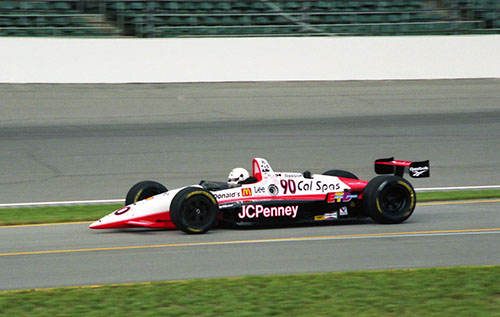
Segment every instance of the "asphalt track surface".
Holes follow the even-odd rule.
[[[476,80],[346,82],[312,82],[102,85],[0,85],[0,203],[10,203],[123,198],[127,190],[136,182],[147,179],[156,180],[171,188],[197,183],[202,179],[223,180],[234,166],[250,168],[252,157],[265,157],[276,171],[302,171],[307,169],[319,173],[331,169],[348,169],[366,180],[374,177],[373,162],[377,158],[391,156],[405,160],[430,160],[432,178],[424,180],[413,180],[414,187],[425,187],[500,184],[500,79]]]
[[[0,85],[0,203],[121,198],[134,182],[146,179],[158,180],[170,188],[198,182],[202,179],[223,180],[233,166],[249,167],[254,156],[266,157],[276,171],[322,171],[334,168],[350,170],[365,180],[373,177],[373,159],[388,156],[409,160],[431,159],[431,179],[411,180],[415,187],[425,187],[500,184],[500,80],[280,83],[254,83],[123,85]],[[466,265],[500,264],[498,202],[456,205],[420,205],[407,223],[395,226],[376,225],[369,220],[354,224],[253,230],[217,230],[202,236],[189,236],[176,231],[143,230],[91,231],[83,224],[0,228],[0,289],[12,289],[242,275]],[[103,207],[103,215],[111,212]]]
[[[217,229],[202,235],[187,235],[177,230],[88,230],[88,223],[35,226],[0,227],[0,289],[18,289],[133,282],[256,275],[362,270],[368,270],[471,265],[500,265],[500,223],[498,214],[500,199],[480,202],[444,204],[420,204],[409,220],[401,225],[380,225],[368,220],[356,222],[281,228],[237,229]]]

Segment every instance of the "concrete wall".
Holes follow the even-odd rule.
[[[116,83],[139,82],[206,82],[231,81],[354,80],[417,79],[460,78],[500,78],[500,35],[482,35],[476,36],[342,37],[248,38],[173,39],[75,39],[53,38],[0,38],[0,83]]]

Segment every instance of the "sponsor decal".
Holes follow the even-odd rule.
[[[348,211],[346,206],[342,207],[339,210],[339,216],[346,216],[348,215]]]
[[[262,187],[254,186],[254,193],[257,194],[264,194],[266,192],[265,187]]]
[[[242,188],[241,191],[242,196],[245,197],[252,196],[252,192],[251,188]]]
[[[323,183],[320,181],[316,181],[315,187],[316,185],[316,190],[319,191],[323,192],[331,190],[336,190],[340,189],[340,184],[338,183],[333,183],[327,184],[329,183]]]
[[[282,177],[289,178],[299,178],[303,177],[303,175],[299,173],[286,173],[282,175],[284,176]]]
[[[233,203],[224,203],[226,204],[221,204],[219,205],[219,209],[231,208],[235,206],[235,204]]]
[[[280,181],[280,184],[283,189],[283,194],[286,195],[287,193],[294,194],[296,193],[297,187],[295,181],[291,179],[287,180],[284,180],[284,179]]]
[[[298,183],[298,187],[299,191],[311,191],[313,188],[313,181],[301,181]]]
[[[429,169],[429,167],[427,166],[421,166],[419,167],[411,167],[410,166],[409,171],[412,177],[419,177],[426,173],[428,173]]]
[[[339,214],[337,212],[334,212],[330,213],[326,213],[323,215],[316,215],[314,218],[315,221],[330,220],[337,220]]]
[[[128,206],[126,206],[122,208],[115,211],[114,214],[117,215],[121,215],[125,213],[130,210],[130,207]]]
[[[276,217],[281,217],[285,216],[295,218],[297,214],[298,210],[298,205],[286,206],[279,206],[265,207],[262,205],[243,205],[241,212],[237,214],[240,219],[245,218],[251,218],[249,219],[265,217],[263,218]]]
[[[276,185],[272,184],[268,186],[268,191],[270,195],[274,196],[278,195],[279,191],[278,187]]]
[[[357,195],[353,195],[349,192],[335,192],[331,193],[328,193],[327,198],[327,203],[331,203],[350,202],[353,198],[357,198],[359,196]]]
[[[302,181],[298,182],[297,187],[299,191],[310,191],[312,190],[324,192],[334,190],[339,190],[340,188],[340,183],[323,183],[323,182],[319,180],[317,181]]]
[[[319,191],[323,193],[329,191],[340,190],[340,183],[324,183],[321,181],[301,181],[297,182],[293,179],[281,179],[280,184],[284,195],[289,194],[295,194],[297,191],[302,192],[307,191]]]
[[[237,198],[241,197],[241,196],[240,192],[227,192],[225,193],[213,193],[213,194],[217,200],[224,199]]]
[[[332,212],[334,213],[326,213],[324,214],[324,218],[325,220],[336,219],[338,218],[337,212]]]
[[[265,160],[261,160],[260,162],[261,168],[261,172],[264,173],[269,173],[270,171],[270,167]]]
[[[341,187],[340,183],[324,183],[320,180],[315,181],[311,180],[302,180],[297,182],[293,179],[283,179],[279,182],[283,190],[283,194],[288,194],[286,193],[295,194],[297,190],[301,192],[308,191],[318,191],[323,192],[339,190]]]

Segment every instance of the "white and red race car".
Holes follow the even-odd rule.
[[[308,170],[302,173],[286,172],[274,172],[267,160],[255,157],[252,164],[252,175],[239,183],[201,181],[199,185],[194,185],[171,190],[156,182],[146,181],[135,184],[128,192],[125,206],[91,224],[90,229],[107,229],[141,227],[158,228],[176,228],[188,233],[204,233],[223,222],[235,225],[305,223],[369,217],[380,223],[401,223],[410,217],[416,205],[416,196],[413,186],[402,176],[406,170],[411,177],[429,177],[429,161],[414,162],[394,160],[393,158],[375,160],[375,170],[377,174],[393,174],[375,177],[369,181],[360,180],[352,173],[340,170],[329,170],[322,174],[311,174]]]

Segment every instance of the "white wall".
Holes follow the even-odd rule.
[[[0,83],[99,83],[253,81],[330,80],[432,79],[443,78],[500,78],[500,35],[482,35],[475,36],[353,37],[237,38],[183,39],[75,39],[53,38],[0,38]]]

